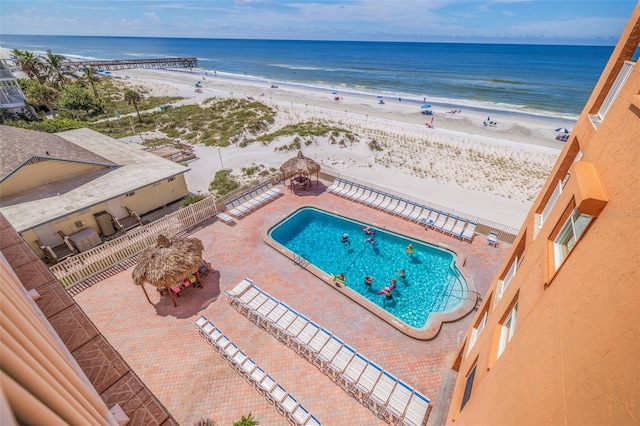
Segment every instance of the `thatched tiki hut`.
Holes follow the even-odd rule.
[[[141,286],[150,304],[151,302],[144,286],[145,282],[157,288],[166,288],[175,306],[177,306],[172,289],[186,277],[195,273],[199,281],[200,279],[198,270],[202,262],[203,244],[201,240],[193,238],[175,239],[171,240],[163,235],[159,235],[156,246],[147,248],[139,255],[137,264],[131,274],[135,284]]]
[[[283,173],[283,179],[297,177],[305,177],[310,180],[312,174],[316,173],[316,184],[318,184],[318,173],[321,167],[317,162],[312,159],[305,157],[300,150],[296,157],[290,159],[281,165],[279,170]],[[291,183],[292,189],[294,186],[293,180]]]

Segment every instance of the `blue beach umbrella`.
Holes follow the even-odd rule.
[[[559,127],[561,128],[556,128],[555,131],[559,133],[562,133],[567,134],[571,132],[567,129],[563,127]]]
[[[380,95],[376,97],[379,99],[382,99],[384,97]]]
[[[335,94],[339,94],[337,92],[333,91],[332,94],[337,95]]]
[[[425,109],[433,107],[429,104],[422,104],[420,108]]]

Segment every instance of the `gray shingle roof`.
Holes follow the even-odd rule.
[[[0,183],[21,167],[35,158],[42,159],[52,159],[102,165],[110,167],[118,167],[116,163],[71,142],[57,135],[8,126],[0,125]]]

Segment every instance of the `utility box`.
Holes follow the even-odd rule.
[[[115,234],[116,231],[111,220],[109,213],[104,211],[94,214],[94,217],[100,230],[100,233],[105,237]]]

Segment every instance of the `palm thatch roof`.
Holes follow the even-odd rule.
[[[291,158],[281,165],[279,170],[284,174],[284,178],[295,175],[305,175],[309,176],[314,173],[317,173],[321,168],[320,164],[313,160],[304,156],[300,150],[296,157]]]
[[[163,235],[159,235],[156,246],[148,248],[139,255],[137,264],[132,273],[134,283],[141,286],[146,283],[159,288],[172,288],[186,276],[196,271],[202,263],[203,244],[201,240],[192,238],[175,239],[171,240]]]

